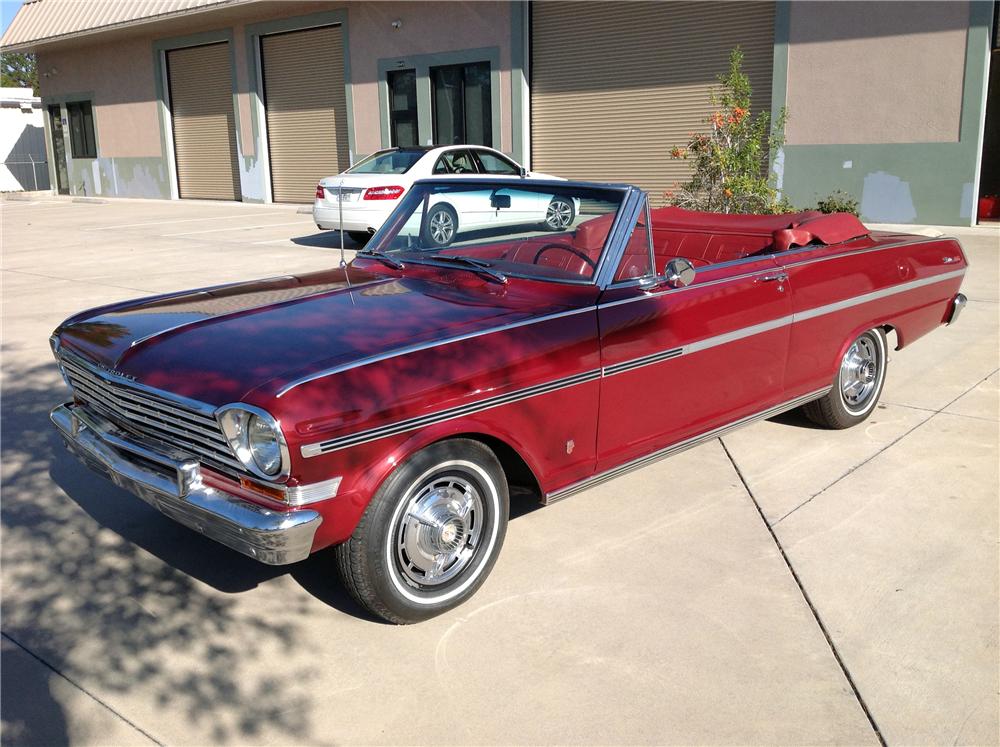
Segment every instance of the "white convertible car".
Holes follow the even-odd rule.
[[[553,180],[552,176],[528,171],[498,151],[482,146],[459,146],[391,148],[375,153],[340,175],[324,178],[317,186],[313,210],[314,221],[321,230],[336,230],[342,227],[355,242],[364,243],[384,222],[413,184],[419,179],[482,175],[496,178]],[[485,199],[473,193],[462,193],[449,202],[439,198],[431,205],[427,223],[430,241],[441,246],[450,244],[459,230],[537,223],[544,229],[555,231],[567,230],[579,213],[579,201],[555,194],[547,197],[517,189],[504,196],[501,190]]]

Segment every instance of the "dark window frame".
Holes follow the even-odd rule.
[[[445,174],[453,174],[457,172],[446,170],[439,170],[439,166],[445,162],[446,157],[452,157],[449,159],[453,161],[462,154],[466,155],[474,170],[470,172],[461,172],[464,173],[478,174],[482,173],[480,164],[474,155],[472,149],[466,148],[461,148],[446,151],[439,156],[432,169],[432,174],[436,175]]]
[[[66,102],[72,158],[81,159],[88,158],[93,159],[97,158],[96,137],[92,102],[88,100]]]
[[[511,167],[513,176],[520,174],[521,168],[516,162],[502,154],[485,148],[470,148],[480,173],[494,175],[506,175],[506,172],[492,172],[487,169],[480,156],[485,155],[495,158]]]
[[[402,68],[388,71],[386,75],[386,81],[388,97],[389,131],[389,141],[391,147],[413,147],[419,145],[418,122],[418,110],[417,73],[415,68]],[[397,110],[394,105],[394,91],[393,78],[398,75],[412,73],[413,87],[412,107],[406,110]],[[411,124],[414,135],[414,142],[402,146],[398,141],[396,129],[398,124]]]
[[[436,65],[429,67],[428,74],[431,90],[431,112],[432,138],[434,142],[440,145],[455,145],[462,144],[473,145],[492,146],[494,137],[493,128],[493,64],[488,60],[476,60],[456,64]],[[461,71],[460,92],[458,103],[461,109],[461,122],[462,132],[459,142],[447,143],[440,142],[438,135],[438,109],[435,79],[435,70],[457,69]],[[469,143],[468,138],[468,114],[466,102],[466,83],[468,68],[475,66],[487,66],[489,82],[485,99],[488,110],[487,115],[483,121],[484,140],[490,141],[481,143]]]

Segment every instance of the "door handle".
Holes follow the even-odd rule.
[[[781,272],[783,273],[776,273],[764,275],[759,278],[760,282],[771,282],[776,281],[783,282],[788,279],[788,274]]]

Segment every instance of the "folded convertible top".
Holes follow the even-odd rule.
[[[773,240],[772,251],[784,251],[795,246],[805,246],[809,244],[835,244],[869,235],[869,231],[856,216],[846,213],[826,214],[813,210],[787,214],[767,215],[726,214],[690,211],[675,207],[665,207],[651,210],[652,228],[659,229],[718,234],[770,235]]]

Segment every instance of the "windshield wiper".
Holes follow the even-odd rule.
[[[400,270],[405,269],[405,264],[382,253],[369,250],[361,250],[357,252],[357,254],[364,257],[373,259],[382,263],[390,267],[390,268]]]
[[[507,284],[507,277],[499,271],[492,268],[492,264],[484,260],[458,255],[450,255],[434,254],[427,257],[431,259],[463,265],[470,270],[501,284]]]

